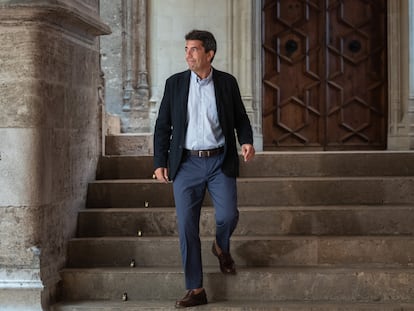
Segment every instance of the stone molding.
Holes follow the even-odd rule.
[[[111,33],[110,28],[100,20],[99,15],[91,15],[81,11],[81,6],[68,5],[68,1],[59,0],[57,1],[43,1],[39,3],[34,3],[30,2],[26,3],[13,2],[13,4],[0,4],[0,23],[6,23],[12,25],[23,22],[46,22],[69,29],[79,29],[86,35],[92,39],[100,35],[106,35]]]
[[[41,280],[40,275],[39,269],[0,269],[0,289],[43,289],[43,284]]]

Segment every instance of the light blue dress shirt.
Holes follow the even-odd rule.
[[[213,68],[208,77],[204,79],[200,79],[193,71],[191,73],[188,102],[188,110],[187,114],[188,124],[185,143],[185,148],[191,150],[205,150],[212,149],[223,146],[225,141],[223,133],[219,123],[213,79],[212,80]]]

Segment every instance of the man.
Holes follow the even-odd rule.
[[[185,55],[189,70],[174,75],[167,79],[164,93],[155,127],[154,138],[154,176],[161,182],[173,181],[173,189],[177,215],[180,246],[187,291],[185,297],[175,303],[178,308],[207,304],[207,297],[203,285],[203,277],[199,231],[200,210],[207,188],[214,204],[216,221],[216,238],[212,246],[212,252],[218,258],[221,272],[232,275],[236,272],[234,262],[230,254],[230,238],[238,222],[236,178],[239,172],[239,161],[235,133],[241,146],[241,152],[245,162],[251,160],[255,154],[252,130],[240,93],[236,79],[227,73],[214,69],[211,64],[216,52],[216,40],[210,32],[197,30],[193,30],[185,36]]]

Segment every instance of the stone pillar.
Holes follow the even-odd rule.
[[[252,14],[253,18],[252,25],[253,30],[252,43],[253,48],[252,49],[252,76],[253,100],[252,105],[254,108],[254,122],[255,146],[257,151],[263,151],[263,142],[262,119],[262,78],[263,80],[262,73],[262,1],[252,1]]]
[[[126,17],[126,29],[127,33],[125,41],[126,50],[128,51],[126,55],[126,73],[127,79],[126,84],[129,94],[124,97],[123,116],[121,124],[123,133],[147,133],[150,131],[149,112],[149,93],[147,63],[147,48],[146,44],[147,36],[147,23],[146,19],[147,13],[147,0],[126,0],[127,5],[125,13]]]
[[[388,0],[388,88],[389,92],[388,96],[389,100],[388,123],[389,121],[388,132],[388,150],[407,150],[411,149],[410,127],[409,104],[408,100],[409,92],[409,66],[406,65],[409,63],[409,52],[408,47],[409,42],[408,27],[408,4],[407,0],[396,1],[392,0]]]
[[[408,7],[409,31],[408,29],[409,37],[409,46],[408,50],[409,58],[409,67],[408,65],[409,73],[409,86],[408,97],[409,95],[408,104],[408,109],[410,117],[410,131],[409,129],[410,135],[410,149],[414,149],[414,5],[413,1],[408,1]]]
[[[55,299],[59,281],[59,271],[65,264],[68,239],[75,237],[77,212],[85,206],[87,183],[95,177],[96,165],[101,149],[98,89],[99,83],[99,43],[96,37],[110,31],[99,19],[99,0],[78,0],[22,1],[15,0],[0,2],[0,128],[0,310],[47,310],[50,303]]]
[[[261,92],[254,92],[257,81],[261,82],[261,77],[256,76],[257,72],[253,70],[255,58],[258,56],[259,64],[261,64],[261,55],[256,55],[255,37],[260,37],[260,31],[255,34],[256,10],[258,5],[261,13],[260,1],[240,0],[231,1],[232,5],[232,13],[231,18],[232,26],[231,42],[232,46],[229,50],[233,52],[228,56],[232,61],[232,66],[231,71],[237,77],[241,91],[243,100],[253,128],[254,136],[254,143],[257,151],[262,151],[263,147],[262,130],[261,125],[262,121],[261,112]]]

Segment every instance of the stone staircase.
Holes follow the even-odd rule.
[[[259,153],[253,162],[242,165],[238,181],[240,221],[232,240],[231,250],[239,271],[236,276],[221,275],[216,258],[209,252],[214,235],[214,211],[207,195],[200,222],[202,239],[205,286],[210,304],[196,310],[267,311],[351,311],[414,310],[414,152],[333,152],[291,153]],[[175,310],[174,301],[185,293],[183,273],[181,269],[172,187],[152,180],[152,158],[148,156],[106,156],[101,159],[96,181],[89,184],[87,208],[78,215],[78,236],[70,242],[67,268],[62,271],[62,302],[53,306],[52,311],[109,310]],[[122,300],[125,293],[128,301]]]

